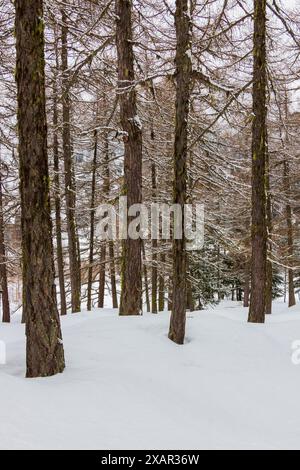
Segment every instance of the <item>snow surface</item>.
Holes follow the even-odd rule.
[[[118,317],[116,311],[106,309],[69,316],[63,319],[64,340],[68,366],[64,374],[52,378],[29,380],[24,378],[24,328],[15,316],[13,325],[0,325],[0,339],[7,342],[7,364],[0,367],[0,449],[235,449],[300,449],[300,367],[292,364],[292,343],[300,339],[300,307],[288,310],[284,304],[276,303],[275,312],[265,325],[250,325],[246,323],[247,312],[238,303],[226,302],[216,309],[188,315],[186,346],[178,347],[166,338],[170,314],[148,315],[136,318]]]

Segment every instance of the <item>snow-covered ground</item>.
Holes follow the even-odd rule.
[[[292,364],[292,343],[300,338],[300,307],[288,311],[284,304],[276,303],[274,314],[264,326],[246,324],[247,313],[238,303],[226,302],[216,309],[188,315],[187,341],[184,347],[176,346],[167,339],[169,317],[167,313],[136,318],[118,317],[115,311],[105,310],[69,316],[62,320],[67,363],[66,373],[53,378],[30,380],[24,378],[24,330],[16,317],[13,325],[0,325],[0,340],[7,342],[7,364],[0,366],[0,449],[225,449],[300,449],[300,366]]]

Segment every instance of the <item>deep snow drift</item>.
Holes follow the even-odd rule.
[[[169,317],[167,313],[136,318],[119,317],[113,310],[96,310],[92,313],[70,315],[62,320],[67,364],[65,374],[48,379],[25,380],[24,375],[24,327],[17,323],[0,326],[0,339],[7,342],[7,365],[0,366],[0,449],[210,449],[275,449],[300,448],[300,367],[292,363],[292,343],[300,338],[300,307],[288,311],[284,304],[275,304],[275,313],[264,326],[248,325],[246,321],[247,312],[236,303],[226,302],[216,309],[188,315],[186,346],[177,346],[166,339]]]

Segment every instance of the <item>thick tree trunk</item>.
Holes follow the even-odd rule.
[[[61,315],[67,315],[66,294],[65,289],[64,268],[63,249],[62,240],[61,207],[60,177],[59,155],[58,129],[58,119],[57,86],[55,81],[54,85],[53,98],[53,126],[54,130],[53,141],[54,173],[55,199],[55,213],[56,235],[56,246],[58,275],[60,290],[60,307]]]
[[[49,172],[48,168],[45,81],[43,4],[42,0],[27,1],[15,0],[16,14],[15,22],[17,59],[16,70],[16,75],[18,94],[18,123],[20,170],[20,182],[22,217],[22,254],[24,297],[23,307],[26,320],[27,354],[27,377],[44,377],[54,375],[63,371],[65,367],[63,344],[56,298],[52,238],[52,229],[50,207]]]
[[[87,295],[87,310],[91,312],[92,306],[92,297],[93,275],[94,249],[95,224],[95,205],[96,183],[97,160],[98,146],[98,133],[95,129],[94,138],[94,151],[92,171],[92,181],[91,196],[90,219],[90,231],[89,254],[88,282]]]
[[[189,15],[189,0],[176,0],[176,12],[175,17],[177,42],[176,53],[176,116],[175,135],[174,158],[174,203],[180,205],[182,209],[182,228],[183,234],[182,239],[176,240],[174,236],[173,251],[173,299],[172,312],[169,333],[169,338],[177,344],[183,344],[185,337],[186,313],[187,292],[186,273],[187,264],[186,261],[186,242],[184,234],[184,207],[186,203],[187,195],[187,155],[189,106],[191,89],[191,78],[192,66],[190,53],[191,47],[191,21]]]
[[[293,267],[294,245],[293,222],[293,213],[291,205],[288,203],[286,206],[286,216],[287,230],[288,252],[288,265]],[[289,303],[289,307],[292,307],[296,305],[294,275],[293,269],[289,268],[288,271],[288,281]],[[288,199],[290,195],[290,171],[288,162],[284,162],[284,175],[286,195]]]
[[[70,115],[70,106],[68,60],[68,30],[66,13],[62,9],[62,32],[61,36],[62,46],[62,81],[63,103],[63,146],[65,177],[65,185],[66,209],[68,233],[69,257],[71,289],[71,296],[72,312],[75,313],[81,311],[81,274],[79,250],[76,223],[76,189],[71,140]]]
[[[116,0],[116,38],[118,58],[118,69],[120,112],[122,129],[125,133],[124,142],[125,149],[124,164],[124,192],[128,199],[128,203],[129,209],[133,204],[138,204],[142,202],[142,132],[140,123],[137,113],[136,92],[132,86],[135,81],[132,24],[132,0]],[[122,268],[122,289],[120,311],[120,315],[139,315],[141,311],[142,301],[142,274],[141,239],[135,240],[128,238],[123,241]],[[128,225],[134,218],[128,217]]]
[[[10,323],[10,310],[9,297],[7,275],[7,262],[5,245],[4,228],[3,202],[2,177],[2,169],[0,165],[0,276],[2,292],[2,319],[3,323]]]
[[[267,245],[266,202],[266,167],[267,107],[266,97],[267,85],[266,62],[266,0],[254,0],[254,59],[253,110],[254,116],[253,120],[252,139],[252,267],[251,300],[249,316],[249,322],[258,323],[265,323],[266,289]]]

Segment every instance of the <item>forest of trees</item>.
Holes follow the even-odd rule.
[[[169,339],[180,345],[185,341],[186,311],[199,310],[228,298],[242,302],[249,311],[249,323],[263,323],[272,312],[272,300],[283,295],[291,308],[296,304],[300,267],[299,233],[300,213],[300,185],[298,179],[300,167],[300,115],[299,90],[300,18],[290,2],[274,0],[27,0],[0,0],[0,265],[3,322],[9,323],[13,314],[21,308],[27,341],[27,377],[46,377],[62,372],[65,367],[63,338],[59,316],[104,307],[107,297],[122,316],[169,310],[171,314]],[[119,198],[125,194],[129,207],[142,202],[149,207],[153,203],[186,205],[200,203],[205,205],[205,241],[202,250],[188,251],[185,239],[143,239],[102,240],[97,234],[99,219],[97,208],[101,203],[118,206]],[[10,289],[20,271],[22,278],[22,299],[17,305],[10,300]],[[21,230],[21,246],[16,248],[8,235],[10,227]],[[135,218],[129,213],[127,223]]]

